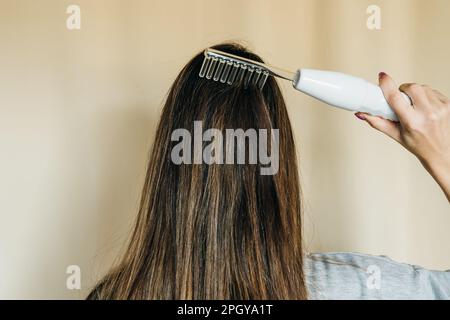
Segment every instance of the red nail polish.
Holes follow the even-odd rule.
[[[384,78],[382,77],[386,76],[386,73],[384,72],[380,72],[378,76],[379,76],[379,79]]]
[[[362,120],[366,120],[366,119],[363,113],[355,113],[355,115],[358,119]]]

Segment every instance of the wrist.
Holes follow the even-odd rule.
[[[427,170],[432,174],[440,175],[445,174],[450,174],[450,157],[442,157],[438,158],[428,159],[421,160],[421,161]]]
[[[450,203],[450,158],[443,157],[442,159],[434,159],[431,161],[421,160],[422,164],[431,175],[434,179],[439,185],[446,195]]]

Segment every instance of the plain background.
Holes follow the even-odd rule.
[[[426,83],[450,95],[450,2],[423,0],[368,1],[364,0],[222,1],[215,0],[167,1],[76,0],[0,0],[0,298],[84,298],[93,284],[107,270],[126,239],[136,212],[150,145],[165,95],[181,67],[196,53],[208,46],[227,40],[239,40],[272,64],[293,70],[301,66],[346,72],[376,82],[378,72],[383,71],[392,75],[398,83],[407,82]],[[296,137],[305,205],[305,241],[309,251],[351,251],[387,255],[397,260],[434,269],[450,269],[450,207],[440,189],[412,155],[347,112],[331,108],[293,90],[288,83],[282,83]],[[66,267],[77,264],[82,270],[82,290],[66,290]],[[382,30],[368,30],[366,8],[373,4],[381,6]],[[67,6],[77,4],[81,9],[81,30],[66,29]]]

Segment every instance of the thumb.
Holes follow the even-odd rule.
[[[370,126],[383,133],[400,143],[401,139],[401,136],[399,124],[393,121],[385,119],[380,117],[358,112],[354,114],[358,117],[358,118],[367,122]]]

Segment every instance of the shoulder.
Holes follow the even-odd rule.
[[[437,271],[427,270],[418,266],[397,262],[386,256],[377,256],[358,253],[339,252],[331,253],[315,253],[307,255],[305,261],[305,272],[308,289],[311,299],[450,299],[450,271]]]

